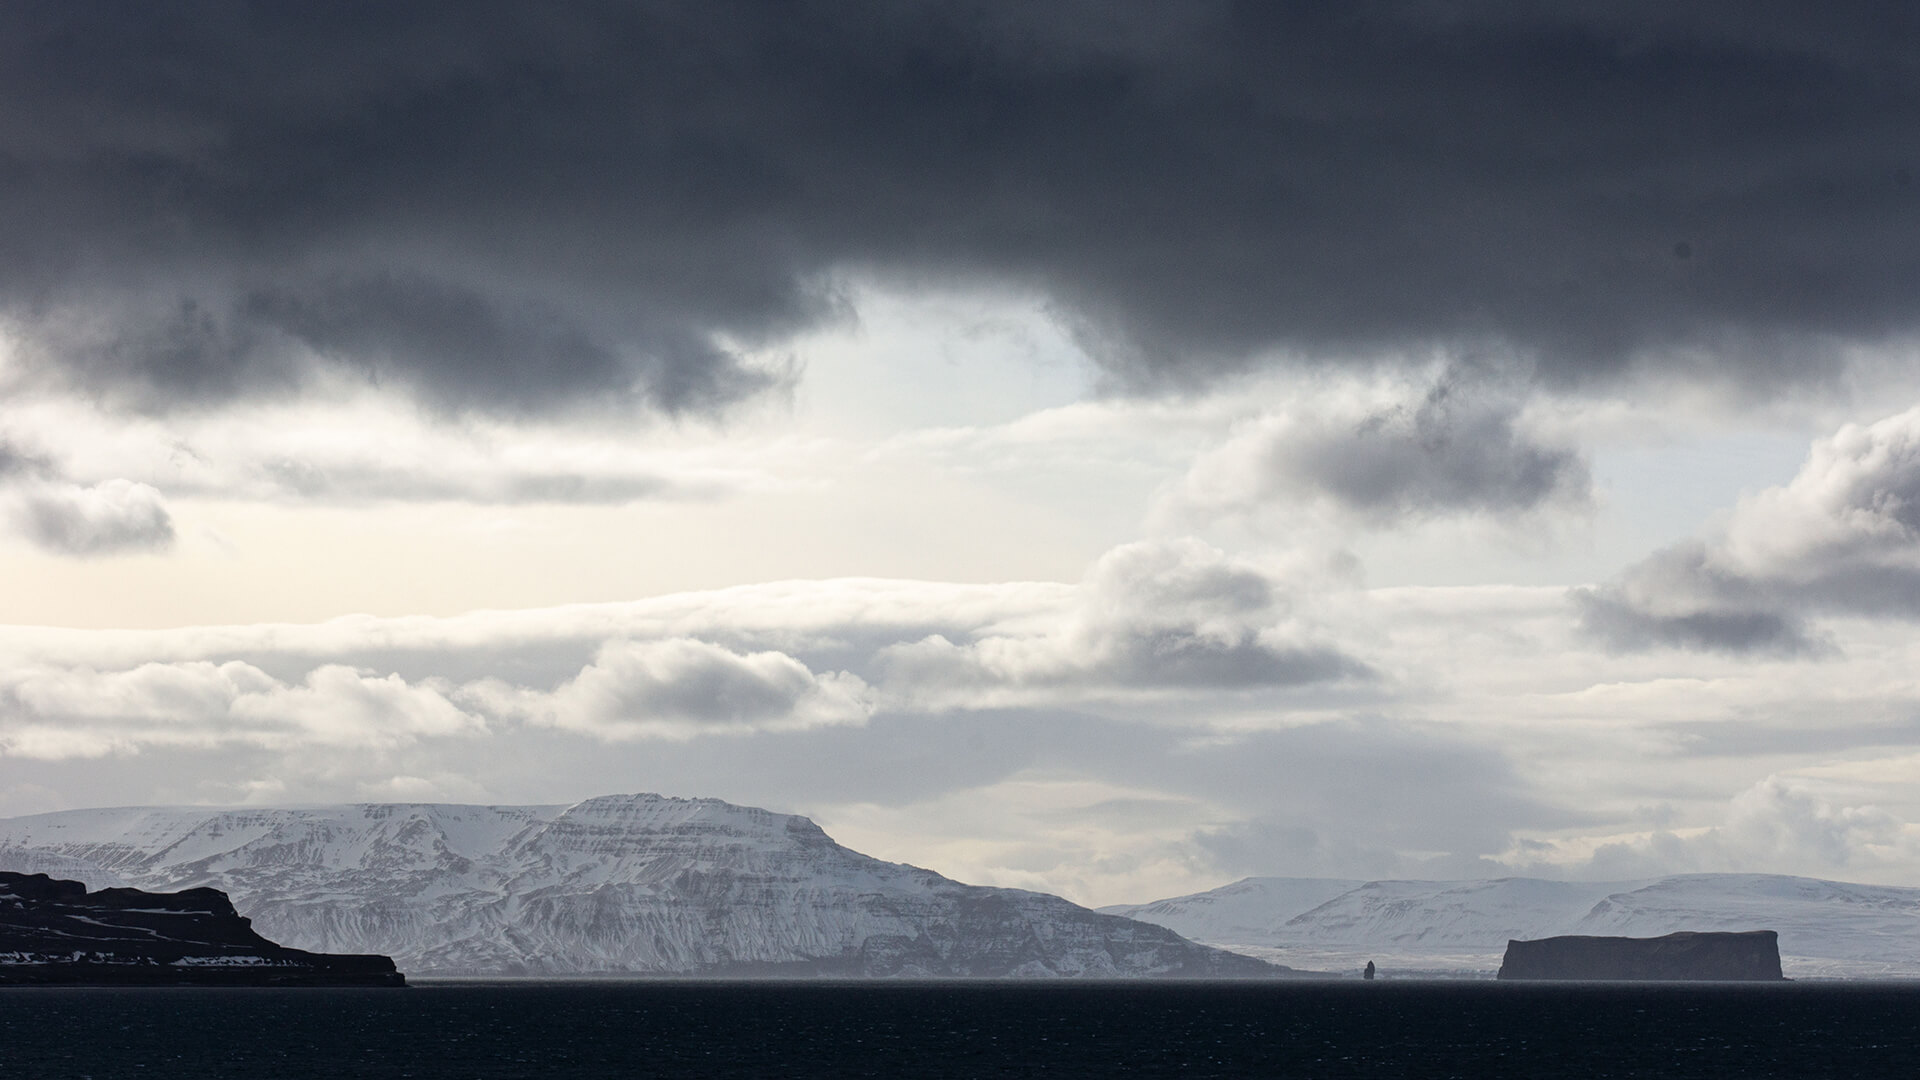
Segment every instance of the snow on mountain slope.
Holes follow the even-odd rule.
[[[1359,880],[1266,877],[1245,879],[1207,892],[1144,904],[1101,907],[1099,911],[1178,928],[1183,937],[1212,943],[1265,944],[1272,940],[1280,923],[1298,912],[1312,909],[1366,883]]]
[[[1169,927],[1195,940],[1227,945],[1277,962],[1327,968],[1357,967],[1372,958],[1406,971],[1492,971],[1508,940],[1579,934],[1649,937],[1681,931],[1776,929],[1789,976],[1920,976],[1920,889],[1859,885],[1775,875],[1701,874],[1631,882],[1561,882],[1522,878],[1451,882],[1383,881],[1358,884],[1322,879],[1247,879],[1215,890],[1146,904],[1101,909]],[[1309,882],[1316,880],[1337,893],[1317,904]],[[1286,882],[1285,888],[1266,888],[1267,882]]]
[[[1920,889],[1854,884],[1788,876],[1719,874],[1675,876],[1606,897],[1584,916],[1571,933],[1658,936],[1678,930],[1778,930],[1783,958],[1792,958],[1789,973],[1906,976],[1920,975]]]
[[[1582,918],[1597,902],[1627,886],[1619,883],[1575,883],[1519,878],[1450,882],[1388,881],[1368,882],[1316,907],[1290,917],[1276,928],[1274,937],[1280,941],[1308,939],[1325,943],[1358,944],[1388,943],[1401,950],[1455,951],[1490,946],[1501,950],[1510,938],[1529,939],[1567,933],[1564,928]]]
[[[312,951],[386,953],[407,972],[513,974],[787,972],[802,974],[1213,976],[1285,974],[1242,956],[1197,946],[1158,926],[1097,914],[1050,895],[962,885],[922,869],[876,860],[837,845],[809,819],[719,802],[637,795],[596,798],[571,806],[501,807],[389,804],[273,809],[148,808],[76,811],[0,820],[0,852],[75,860],[147,889],[220,888],[270,939]]]
[[[93,888],[126,887],[129,883],[117,875],[89,861],[38,849],[0,847],[0,869],[25,874],[45,874],[56,879],[81,880]]]

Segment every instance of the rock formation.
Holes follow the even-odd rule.
[[[206,887],[166,894],[119,887],[90,892],[82,882],[0,871],[0,985],[41,984],[134,985],[138,984],[401,986],[405,981],[389,957],[373,955],[326,955],[285,948],[258,935],[221,892]]]
[[[1510,940],[1497,978],[1505,980],[1752,981],[1778,981],[1783,978],[1776,931],[1739,932],[1679,932],[1653,938],[1566,936],[1527,941]]]

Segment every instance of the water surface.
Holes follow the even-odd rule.
[[[1920,984],[1810,983],[1733,986],[1360,982],[1257,984],[1105,983],[727,983],[625,982],[424,983],[406,990],[151,988],[7,988],[0,996],[0,1077],[473,1078],[542,1077],[1315,1077],[1382,1076],[1836,1077],[1920,1075]]]

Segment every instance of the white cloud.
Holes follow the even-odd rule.
[[[164,551],[173,544],[175,533],[171,515],[161,493],[150,485],[123,479],[115,479],[88,486],[66,483],[34,483],[21,488],[13,496],[12,516],[17,530],[38,547],[59,554],[84,557]]]
[[[1805,786],[1772,775],[1731,800],[1727,822],[1720,830],[1721,840],[1748,866],[1812,865],[1844,870],[1879,861],[1878,854],[1898,843],[1903,824],[1891,814],[1870,805],[1836,805]]]
[[[125,669],[146,660],[223,662],[234,657],[279,658],[276,669],[318,661],[405,671],[410,679],[437,677],[462,685],[492,675],[535,690],[587,675],[572,700],[575,714],[588,716],[589,689],[615,677],[609,664],[628,674],[651,670],[634,658],[670,639],[693,639],[743,656],[774,652],[805,666],[814,654],[834,658],[822,671],[849,670],[897,706],[923,707],[940,700],[965,704],[969,693],[1064,703],[1148,692],[1225,692],[1364,677],[1364,666],[1308,621],[1292,615],[1290,591],[1267,571],[1193,540],[1126,544],[1097,560],[1080,583],[1018,582],[990,585],[860,579],[775,583],[625,602],[477,613],[443,618],[358,616],[314,624],[203,627],[142,631],[0,627],[0,664]],[[689,652],[675,662],[715,654]]]
[[[402,774],[359,781],[355,786],[355,799],[371,802],[477,802],[487,799],[487,790],[469,777],[440,772],[428,776]]]
[[[9,427],[25,434],[42,457],[28,459],[78,481],[125,476],[185,498],[345,506],[418,502],[497,504],[616,504],[649,500],[704,500],[773,482],[747,452],[702,445],[682,432],[637,432],[583,421],[565,425],[438,420],[364,393],[339,400],[265,406],[242,413],[213,413],[164,419],[121,416],[77,401],[54,399],[22,402],[9,413]]]
[[[1196,539],[1134,543],[1114,549],[1095,562],[1068,602],[1047,618],[984,628],[961,643],[939,634],[885,648],[880,658],[888,687],[906,701],[961,706],[1108,698],[1133,691],[1171,691],[1195,695],[1368,678],[1370,669],[1288,617],[1286,598],[1266,574]]]
[[[1553,506],[1584,506],[1590,498],[1590,469],[1580,453],[1531,430],[1522,394],[1469,365],[1453,364],[1426,387],[1345,385],[1307,400],[1292,400],[1240,425],[1226,442],[1199,457],[1172,494],[1172,508],[1205,514],[1255,514],[1278,509],[1297,514],[1303,503],[1316,504],[1359,523],[1387,525],[1451,515],[1513,515]]]
[[[1620,879],[1692,872],[1772,872],[1851,880],[1879,880],[1908,877],[1920,863],[1920,827],[1872,804],[1851,804],[1839,801],[1804,777],[1772,774],[1741,791],[1725,804],[1722,819],[1715,825],[1672,830],[1662,829],[1631,836],[1532,845],[1508,855],[1518,870],[1534,872],[1544,871],[1591,879]]]
[[[872,711],[869,688],[858,677],[845,672],[815,673],[792,657],[772,650],[741,654],[710,643],[683,637],[649,642],[621,641],[607,643],[578,675],[550,692],[510,686],[499,680],[484,680],[462,689],[459,699],[491,714],[518,718],[532,724],[576,731],[605,739],[686,738],[704,734],[796,730],[866,722]]]
[[[287,684],[244,662],[145,663],[129,670],[101,672],[87,668],[42,668],[0,673],[0,699],[8,706],[0,723],[0,746],[8,755],[47,759],[96,756],[157,746],[208,747],[235,744],[290,750],[310,746],[387,748],[425,738],[483,732],[484,721],[447,700],[444,684],[411,685],[395,674],[379,677],[338,664],[313,668],[298,684]]]
[[[288,725],[320,743],[341,745],[377,745],[426,737],[464,734],[483,730],[481,719],[449,702],[444,685],[410,684],[395,674],[377,677],[340,665],[326,665],[309,672],[300,686],[277,685],[235,698],[231,710],[234,718],[263,725]]]
[[[1659,551],[1602,588],[1575,593],[1589,628],[1618,648],[1674,645],[1741,652],[1814,653],[1826,651],[1826,642],[1806,624],[1806,616],[1833,612],[1920,618],[1920,406],[1870,425],[1849,424],[1813,445],[1807,461],[1790,483],[1743,498],[1713,534]]]
[[[152,662],[118,671],[40,666],[0,673],[0,754],[47,759],[97,756],[159,746],[183,747],[252,746],[289,751],[305,748],[391,749],[426,739],[490,734],[490,727],[517,723],[574,731],[611,741],[650,738],[684,739],[704,734],[802,730],[823,726],[864,723],[872,711],[871,690],[856,676],[843,672],[814,673],[788,655],[771,651],[739,653],[699,640],[672,638],[651,642],[615,641],[600,647],[593,662],[550,691],[487,677],[458,686],[439,676],[412,680],[332,663],[311,668],[298,682],[282,682],[255,665],[235,660]]]

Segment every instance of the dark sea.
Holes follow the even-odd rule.
[[[503,1078],[634,1077],[1920,1077],[1920,983],[1806,983],[1736,986],[1353,981],[1317,983],[985,983],[429,982],[404,990],[144,988],[0,988],[0,1078],[325,1077]]]

